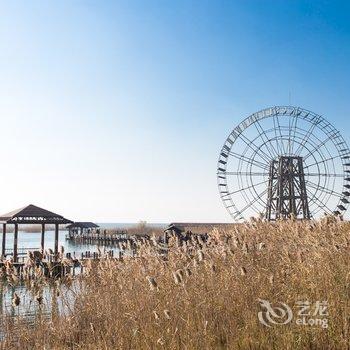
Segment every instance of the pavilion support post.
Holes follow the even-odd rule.
[[[58,248],[59,232],[59,224],[56,223],[55,226],[55,244],[54,251],[55,257],[57,260],[58,256]]]
[[[45,225],[43,222],[41,230],[41,253],[44,254],[45,236]]]
[[[2,254],[1,254],[3,258],[5,258],[6,252],[6,227],[7,229],[5,222],[3,225],[2,245]]]
[[[16,222],[14,225],[14,233],[13,250],[13,261],[16,262],[18,261],[18,225]]]

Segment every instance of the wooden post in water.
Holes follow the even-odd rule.
[[[55,241],[54,252],[55,258],[57,261],[58,255],[58,247],[59,231],[59,224],[56,223],[55,226]]]
[[[14,262],[17,262],[18,258],[18,249],[17,251],[18,245],[18,225],[16,222],[14,225],[14,234],[13,251],[13,258]]]
[[[2,243],[2,256],[4,259],[6,252],[6,225],[4,222],[3,226],[3,230]]]
[[[43,222],[41,232],[41,250],[42,254],[44,253],[44,249],[45,235],[45,225]]]

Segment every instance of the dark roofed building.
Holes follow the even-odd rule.
[[[230,223],[172,223],[165,229],[165,233],[167,231],[173,231],[176,233],[189,232],[201,234],[208,233],[214,229],[214,228],[225,229],[231,228],[236,224]]]
[[[192,234],[199,235],[206,235],[210,232],[215,228],[222,229],[229,229],[234,227],[235,223],[182,223],[176,222],[178,223],[173,223],[169,224],[167,228],[164,231],[164,241],[167,242],[169,234],[174,234],[181,238],[187,237]]]
[[[54,251],[56,257],[58,254],[58,249],[59,227],[60,224],[68,224],[73,222],[63,217],[63,216],[47,210],[31,204],[29,205],[2,215],[0,217],[0,221],[3,225],[2,250],[2,256],[5,256],[6,248],[6,228],[8,224],[14,224],[13,258],[16,263],[17,258],[18,228],[18,224],[41,224],[42,228],[41,233],[41,250],[44,251],[45,224],[55,224],[55,244]]]
[[[96,224],[92,222],[75,222],[67,226],[68,229],[78,228],[89,229],[95,228],[99,228],[99,225]]]
[[[15,210],[0,216],[0,222],[8,224],[42,224],[40,223],[49,224],[63,224],[72,223],[72,221],[66,219],[60,215],[34,205],[30,204],[30,205]]]
[[[68,237],[68,238],[72,239],[74,235],[79,233],[79,230],[82,235],[85,231],[91,232],[90,231],[90,230],[94,230],[99,228],[99,225],[96,224],[92,222],[75,222],[67,226],[68,232],[69,230]]]

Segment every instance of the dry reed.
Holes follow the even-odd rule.
[[[75,302],[71,315],[64,317],[53,317],[50,321],[40,318],[32,328],[20,320],[5,323],[6,338],[2,343],[3,348],[40,349],[256,349],[350,349],[350,306],[349,302],[350,290],[350,224],[329,218],[318,222],[288,222],[270,223],[254,221],[233,227],[231,231],[213,230],[206,242],[195,239],[185,242],[171,238],[167,257],[160,256],[156,245],[148,243],[139,244],[139,256],[135,258],[125,258],[121,261],[105,259],[90,268]],[[307,300],[313,303],[325,299],[328,303],[328,328],[305,326],[299,326],[293,322],[283,326],[266,327],[259,322],[257,315],[260,310],[259,299],[285,303],[292,306],[299,300]]]

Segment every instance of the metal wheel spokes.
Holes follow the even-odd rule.
[[[350,152],[344,140],[338,131],[322,117],[312,112],[298,107],[284,106],[279,106],[265,109],[253,114],[240,123],[231,133],[226,140],[219,156],[217,175],[219,189],[222,200],[225,206],[234,220],[238,221],[264,213],[266,209],[269,178],[269,170],[271,162],[282,156],[302,157],[305,176],[305,183],[311,217],[315,218],[325,213],[330,214],[342,215],[346,210],[350,201]]]

